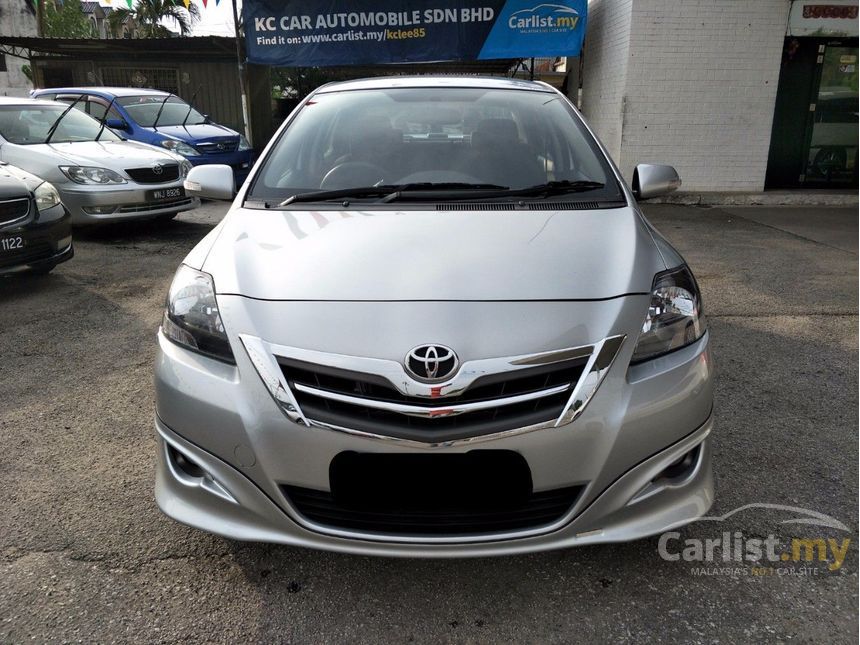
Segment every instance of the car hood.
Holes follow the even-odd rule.
[[[148,145],[130,141],[115,141],[93,142],[52,143],[28,146],[32,151],[44,154],[50,154],[76,165],[89,165],[106,167],[116,170],[120,170],[127,167],[131,164],[151,165],[157,162],[164,163],[175,163],[179,160],[167,152]]]
[[[367,301],[434,300],[555,300],[604,299],[632,293],[649,293],[654,274],[666,268],[644,220],[631,207],[574,211],[410,211],[317,211],[236,209],[225,218],[201,268],[214,277],[217,292],[271,300],[344,300]],[[189,258],[202,256],[193,252]]]
[[[8,164],[0,162],[0,199],[14,198],[21,197],[23,192],[26,196],[27,191],[33,191],[44,182],[42,179],[24,170]]]
[[[181,126],[159,126],[157,129],[153,128],[148,129],[163,135],[178,139],[191,144],[205,142],[213,140],[235,139],[239,137],[238,133],[226,127],[217,124],[209,123],[207,124]]]

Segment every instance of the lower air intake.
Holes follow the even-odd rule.
[[[286,485],[281,486],[282,492],[296,510],[309,521],[332,528],[390,535],[439,537],[503,533],[542,527],[558,521],[571,509],[583,487],[573,486],[534,493],[529,468],[521,455],[509,451],[476,450],[467,453],[446,455],[339,453],[330,465],[331,492]]]

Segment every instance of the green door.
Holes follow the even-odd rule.
[[[765,188],[835,188],[858,187],[858,54],[857,39],[786,38],[776,102]]]
[[[808,185],[812,184],[857,186],[858,120],[858,47],[825,46],[820,58],[817,91],[809,109],[811,116],[806,139],[804,159],[806,164],[801,183]]]

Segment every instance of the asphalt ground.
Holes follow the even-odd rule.
[[[679,554],[683,541],[720,537],[725,530],[746,537],[826,537],[849,546],[843,563],[803,562],[750,567],[748,562],[664,560],[659,553],[659,538],[518,557],[449,561],[398,560],[340,555],[271,545],[236,543],[181,526],[159,514],[153,499],[154,453],[152,366],[163,299],[174,270],[185,254],[224,215],[225,205],[209,204],[166,225],[144,224],[117,226],[78,234],[75,258],[47,277],[0,280],[0,642],[642,642],[857,642],[858,378],[858,216],[853,209],[645,207],[650,218],[687,258],[702,285],[718,369],[714,457],[717,497],[711,516],[722,516],[752,503],[795,507],[794,511],[749,506],[721,522],[700,522],[681,529],[672,551]],[[811,524],[785,523],[811,517],[810,512],[826,515],[844,528],[823,527],[820,517]]]

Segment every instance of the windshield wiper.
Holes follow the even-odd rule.
[[[181,125],[183,128],[186,124],[187,120],[191,113],[193,109],[193,103],[198,93],[202,86],[198,84],[198,86],[191,98],[189,102],[188,109],[185,116],[182,121]]]
[[[161,104],[157,113],[152,127],[157,130],[157,124],[159,120],[163,110],[166,104],[170,97],[176,95],[169,93]]]
[[[582,192],[600,189],[605,187],[604,183],[587,180],[579,180],[575,181],[565,180],[559,181],[552,181],[521,189],[510,190],[508,194],[514,196],[533,196],[546,195],[546,196],[571,192]]]
[[[83,94],[80,94],[60,115],[49,128],[44,143],[49,144],[59,125],[63,118],[71,111],[84,96]]]
[[[424,182],[395,185],[388,184],[333,190],[299,193],[288,198],[279,204],[280,208],[293,203],[323,201],[348,198],[355,198],[383,196],[382,202],[388,202],[396,200],[405,193],[412,192],[463,191],[483,190],[488,191],[508,191],[507,187],[491,184],[466,183],[454,182]]]

